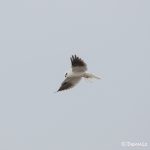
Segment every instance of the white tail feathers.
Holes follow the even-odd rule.
[[[93,75],[93,78],[98,79],[102,79],[100,77]]]
[[[101,79],[101,78],[97,76],[90,73],[85,73],[83,77],[88,78],[90,78]]]

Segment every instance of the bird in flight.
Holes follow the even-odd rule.
[[[65,79],[62,83],[60,87],[57,92],[69,89],[73,87],[83,78],[88,78],[86,79],[90,78],[101,79],[101,78],[85,71],[87,71],[87,66],[85,62],[80,58],[75,55],[72,55],[71,59],[70,57],[72,69],[71,72],[65,74]]]

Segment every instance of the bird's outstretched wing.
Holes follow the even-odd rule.
[[[71,88],[75,86],[81,79],[81,77],[67,77],[62,83],[60,87],[57,92],[64,90],[70,89]]]
[[[85,72],[87,70],[87,66],[85,62],[80,58],[75,55],[72,55],[71,59],[70,57],[72,68],[72,72],[76,72],[74,73],[81,72]]]

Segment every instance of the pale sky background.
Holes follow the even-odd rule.
[[[150,50],[150,0],[144,0],[78,0],[14,0],[0,1],[0,2],[0,150],[100,150],[143,149],[141,150],[150,149]],[[76,54],[85,60],[88,65],[89,71],[101,75],[105,79],[91,82],[81,81],[74,89],[64,92],[58,93],[54,93],[59,87],[61,83],[64,79],[64,75],[70,66],[70,55]],[[148,142],[148,147],[122,147],[120,143],[125,141],[136,142]]]

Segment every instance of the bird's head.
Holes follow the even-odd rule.
[[[65,79],[67,77],[68,73],[65,73]]]

